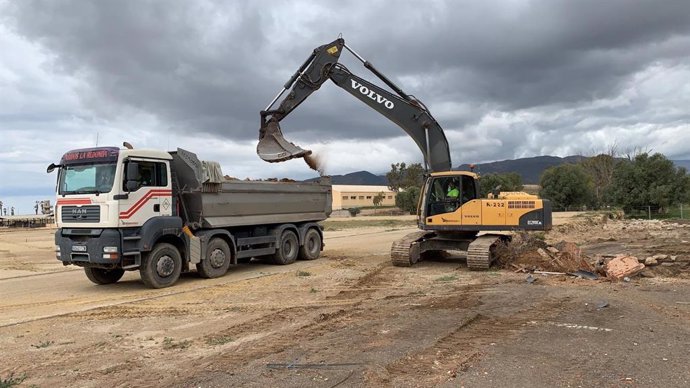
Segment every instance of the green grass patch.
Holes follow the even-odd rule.
[[[206,344],[213,346],[218,346],[235,341],[233,340],[235,339],[228,335],[222,335],[224,336],[219,336],[211,337],[206,340]]]
[[[163,344],[163,348],[168,350],[177,349],[185,349],[191,346],[191,341],[187,340],[176,342],[173,338],[169,337],[165,337],[162,344]]]
[[[27,378],[26,374],[23,374],[19,376],[15,377],[13,373],[11,373],[6,377],[0,377],[0,388],[9,388],[20,384]]]
[[[46,340],[48,341],[43,341],[38,344],[34,345],[34,344],[30,345],[35,348],[45,348],[50,346],[54,344],[54,341],[50,340]]]
[[[436,281],[441,282],[448,282],[457,280],[457,276],[455,275],[446,275],[436,279]]]
[[[313,274],[307,271],[298,270],[296,273],[296,276],[301,277],[313,276],[311,275]]]

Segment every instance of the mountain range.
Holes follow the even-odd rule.
[[[583,159],[583,156],[569,156],[565,157],[545,156],[538,156],[511,160],[507,160],[476,164],[474,171],[484,175],[494,173],[501,173],[516,172],[521,175],[524,184],[538,184],[541,175],[547,168],[567,163],[576,163]],[[332,180],[333,184],[342,185],[376,185],[387,186],[388,182],[384,174],[377,175],[367,171],[359,171],[341,175],[333,175]],[[690,160],[673,160],[674,164],[678,167],[683,167],[690,171]],[[463,164],[453,169],[469,171],[471,166],[468,164]],[[314,178],[307,181],[314,181],[319,178]]]

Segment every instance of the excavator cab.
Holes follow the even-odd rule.
[[[471,200],[478,198],[478,189],[475,179],[472,175],[465,175],[461,172],[450,175],[443,175],[433,174],[429,179],[425,193],[426,197],[424,203],[424,216],[431,216],[439,214],[456,212],[461,206]]]

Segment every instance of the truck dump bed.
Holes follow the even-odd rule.
[[[180,211],[188,222],[195,223],[203,228],[213,228],[252,225],[309,222],[322,221],[330,215],[332,208],[332,190],[330,177],[323,177],[317,182],[282,182],[225,180],[217,164],[200,162],[193,153],[179,149],[173,154],[173,166],[175,179],[181,193],[182,201]]]

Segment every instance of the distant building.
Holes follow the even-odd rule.
[[[374,207],[373,198],[383,191],[384,196],[380,206],[395,206],[395,199],[396,193],[392,191],[386,186],[354,185],[332,185],[332,195],[333,201],[332,206],[334,210],[346,209],[354,207]]]

